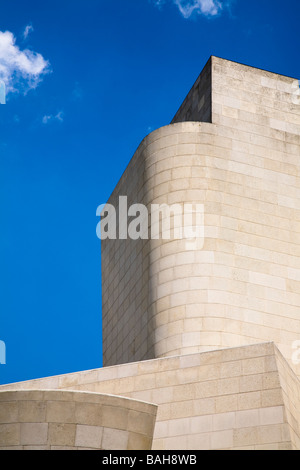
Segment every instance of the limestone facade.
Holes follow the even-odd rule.
[[[141,143],[108,201],[119,211],[120,196],[126,196],[128,207],[138,203],[150,209],[153,204],[199,204],[204,206],[204,242],[193,246],[184,239],[126,239],[126,227],[117,226],[123,236],[102,241],[103,344],[104,368],[0,386],[0,448],[55,447],[118,449],[116,442],[121,435],[122,449],[183,450],[217,449],[278,450],[300,449],[300,210],[300,93],[298,80],[213,57],[212,56],[170,124],[151,133]],[[79,408],[96,404],[80,414]]]
[[[116,394],[133,399],[154,403],[158,406],[152,446],[152,450],[283,450],[300,449],[300,382],[273,342],[241,347],[151,360],[114,366],[4,386],[0,390],[14,390],[17,394],[24,390],[40,390],[49,389],[67,391],[84,391],[103,394]]]

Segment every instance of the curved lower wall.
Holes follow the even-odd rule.
[[[116,396],[93,393],[87,393],[63,391],[30,391],[8,391],[0,392],[0,450],[61,450],[65,449],[76,450],[84,449],[99,450],[147,450],[151,449],[157,407],[151,404]]]
[[[274,341],[299,374],[299,367],[293,361],[300,336],[299,308],[300,304],[300,217],[299,138],[288,144],[286,135],[266,129],[267,136],[258,136],[245,131],[213,124],[185,122],[171,125],[157,130],[144,139],[118,184],[109,201],[117,207],[119,195],[128,195],[128,204],[143,203],[149,208],[151,204],[199,203],[204,205],[205,240],[202,249],[186,250],[186,240],[102,240],[103,313],[104,366],[178,354],[186,354],[265,341]]]

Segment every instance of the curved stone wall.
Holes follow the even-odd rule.
[[[230,347],[265,341],[274,341],[290,363],[296,342],[300,339],[299,307],[300,303],[300,270],[299,266],[300,244],[300,212],[299,143],[287,144],[285,135],[267,129],[268,135],[254,138],[246,131],[214,124],[185,122],[170,125],[153,132],[143,141],[108,202],[118,206],[118,195],[128,195],[128,205],[135,203],[151,204],[204,203],[205,219],[205,241],[202,249],[186,250],[186,240],[108,240],[102,242],[104,356],[104,366],[120,363],[179,354],[188,354],[211,349]]]
[[[0,392],[0,450],[81,450],[85,449],[96,450],[147,450],[151,449],[157,406],[150,404],[117,396],[92,393],[61,391],[28,391],[8,391]]]

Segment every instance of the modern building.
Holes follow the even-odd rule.
[[[149,209],[154,205],[201,205],[204,209],[203,239],[191,243],[185,238],[159,238],[145,237],[134,240],[125,236],[102,241],[103,341],[104,368],[2,386],[0,392],[0,448],[76,448],[180,450],[214,449],[300,449],[300,93],[298,80],[215,57],[211,57],[170,124],[151,133],[141,143],[108,201],[119,214],[122,197],[126,196],[128,207],[138,203]]]

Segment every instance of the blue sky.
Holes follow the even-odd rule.
[[[6,343],[6,365],[0,365],[0,384],[100,367],[102,363],[101,339],[101,273],[100,242],[96,236],[96,208],[107,200],[140,142],[149,132],[170,122],[177,109],[210,56],[215,55],[300,79],[299,42],[300,0],[234,0],[230,1],[200,0],[127,0],[50,0],[7,0],[1,2],[0,27],[0,76],[6,83],[7,103],[0,106],[0,339]]]

